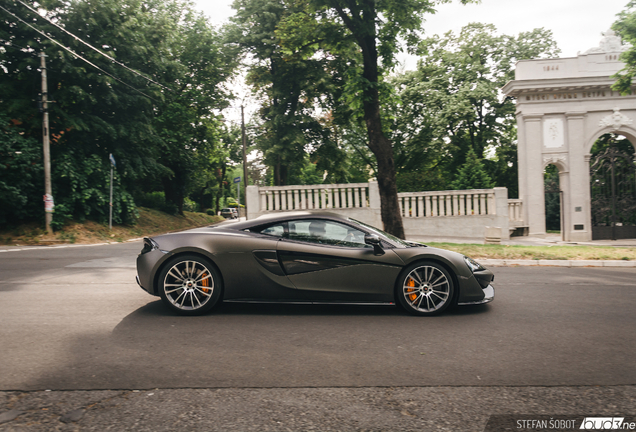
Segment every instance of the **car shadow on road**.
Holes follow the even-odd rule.
[[[481,305],[475,305],[457,306],[451,309],[445,313],[451,316],[462,316],[482,314],[488,312],[491,308],[490,304],[483,304]]]
[[[223,302],[215,306],[211,312],[198,317],[232,315],[255,315],[308,316],[317,315],[322,316],[326,315],[357,316],[381,316],[406,315],[405,311],[394,305],[362,305],[340,304],[296,304],[274,303],[237,303]],[[167,308],[161,301],[157,300],[142,306],[128,316],[163,316],[182,317]]]
[[[483,327],[496,315],[484,313],[489,307],[463,307],[436,317],[426,318],[411,316],[397,307],[383,306],[251,304],[222,304],[207,315],[190,317],[175,315],[157,299],[129,312],[110,332],[87,331],[70,340],[59,363],[46,366],[36,379],[29,379],[25,385],[26,389],[115,389],[197,387],[354,385],[413,385],[413,379],[392,366],[409,363],[422,364],[461,359],[466,349],[482,353],[483,347],[478,342]],[[419,373],[417,383],[440,385],[445,381],[434,370],[424,367]],[[453,370],[460,369],[460,363],[453,366]],[[457,337],[467,342],[456,343]]]
[[[394,305],[367,305],[345,304],[296,304],[274,303],[247,303],[221,302],[210,312],[202,316],[234,316],[241,315],[252,316],[256,315],[281,316],[402,316],[411,317],[408,313],[398,306]],[[128,316],[170,316],[179,317],[179,315],[169,310],[161,301],[157,300],[138,309]],[[444,315],[458,316],[479,314],[488,312],[490,305],[472,305],[470,306],[458,306],[446,311]]]
[[[398,305],[367,305],[345,304],[306,304],[272,303],[241,303],[223,302],[218,305],[210,312],[202,316],[238,316],[243,315],[248,316],[263,315],[274,316],[278,315],[283,316],[399,316],[412,317]],[[167,308],[160,300],[156,300],[134,311],[129,316],[154,316],[181,317]],[[455,306],[441,315],[457,316],[474,315],[488,312],[490,305],[473,305],[469,306]]]

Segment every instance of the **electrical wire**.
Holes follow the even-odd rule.
[[[106,75],[109,76],[127,87],[156,102],[160,102],[125,82],[94,64],[73,51],[73,50],[65,46],[48,35],[29,24],[13,13],[4,8],[5,7],[0,6],[0,8],[17,19],[21,22],[37,32],[70,53],[74,56],[82,60],[95,68]]]
[[[51,20],[49,18],[41,16],[37,11],[27,4],[22,1],[23,0],[18,0],[20,3],[36,14],[37,17],[42,18],[48,21],[48,22],[72,37],[76,40],[82,43],[118,65],[135,74],[149,81],[150,82],[170,91],[175,91],[145,76],[141,73],[131,68],[93,46]]]

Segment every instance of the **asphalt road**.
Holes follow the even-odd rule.
[[[551,414],[592,414],[614,410],[616,414],[636,414],[636,343],[636,269],[517,267],[494,267],[496,298],[490,305],[459,308],[439,317],[417,318],[392,307],[257,305],[224,304],[203,317],[177,317],[166,310],[158,299],[147,294],[135,284],[134,260],[142,245],[138,243],[13,251],[0,253],[0,430],[3,410],[20,409],[28,412],[3,426],[20,427],[20,418],[29,418],[46,431],[49,421],[59,421],[60,410],[76,407],[96,415],[83,429],[106,424],[91,407],[118,400],[132,411],[110,408],[111,418],[129,424],[134,405],[159,395],[175,410],[184,404],[204,419],[208,409],[196,409],[202,398],[228,415],[216,430],[248,430],[247,425],[259,426],[252,430],[321,430],[365,430],[410,429],[384,411],[396,412],[416,430],[457,429],[457,419],[474,422],[464,430],[482,430],[488,415],[483,406],[492,406],[490,413],[522,412]],[[265,424],[253,418],[244,425],[235,418],[247,409],[240,401],[265,411]],[[54,420],[32,420],[46,399],[57,400]],[[157,430],[156,416],[143,417],[134,429]],[[341,415],[334,425],[315,417],[323,409]],[[353,410],[342,408],[353,399],[369,401]],[[163,431],[178,426],[162,421]],[[195,427],[195,419],[178,427]],[[151,411],[161,405],[150,404],[145,408]]]

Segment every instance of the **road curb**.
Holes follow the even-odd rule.
[[[90,247],[125,243],[132,242],[142,241],[143,237],[125,240],[120,242],[116,241],[111,242],[107,242],[88,244],[69,244],[46,246],[37,245],[31,246],[27,245],[19,246],[15,248],[7,249],[0,249],[0,253],[9,252],[21,251],[44,250],[49,250],[65,248]]]
[[[624,268],[636,268],[636,261],[618,260],[529,260],[512,259],[508,260],[502,259],[477,259],[477,261],[486,266],[503,267],[526,266],[538,266],[561,267],[611,267],[615,268],[619,267]]]

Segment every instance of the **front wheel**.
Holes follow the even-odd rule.
[[[403,272],[398,282],[396,295],[400,304],[408,312],[415,315],[434,315],[440,313],[449,307],[453,299],[454,289],[452,278],[444,267],[434,262],[420,262],[408,266]]]
[[[182,255],[169,260],[164,266],[159,277],[159,291],[162,301],[172,310],[183,315],[199,315],[210,311],[219,300],[222,288],[220,275],[216,269],[207,259],[194,255]]]

